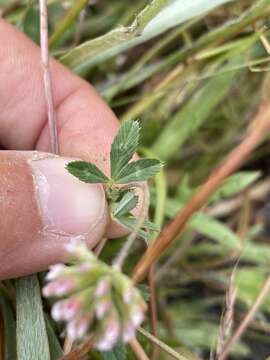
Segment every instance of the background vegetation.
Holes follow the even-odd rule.
[[[50,53],[72,70],[91,82],[121,119],[140,119],[143,138],[141,154],[157,157],[166,162],[165,170],[151,183],[151,217],[160,227],[173,219],[215,167],[223,161],[225,156],[240,143],[254,116],[263,96],[268,95],[267,90],[262,91],[262,85],[269,69],[269,24],[270,0],[173,0],[138,1],[119,0],[71,1],[49,0]],[[179,354],[179,360],[209,359],[241,321],[258,295],[269,272],[270,257],[269,236],[269,210],[268,199],[270,191],[269,168],[270,143],[267,138],[252,155],[241,170],[226,180],[201,211],[195,213],[181,234],[163,255],[155,267],[156,296],[158,309],[157,336]],[[246,359],[261,360],[270,355],[270,298],[266,297],[242,337],[232,349],[231,359]],[[3,282],[0,286],[0,295],[2,350],[6,360],[16,360],[15,292],[13,282]],[[6,20],[16,25],[39,44],[39,10],[37,1],[20,1],[0,0],[1,11]],[[64,340],[59,329],[47,316],[48,302],[44,304],[51,359],[59,358]],[[38,308],[33,298],[33,304],[24,304],[22,310],[26,314],[17,327],[17,335],[34,347],[25,327],[30,326],[30,308],[33,316],[43,317],[40,303]],[[89,358],[120,359],[133,358],[130,351],[121,347],[108,354],[91,353]],[[101,255],[104,260],[110,259],[122,243],[121,239],[108,243]],[[144,243],[139,240],[127,270],[128,274],[144,252]],[[138,339],[150,354],[151,341],[141,334]],[[166,350],[158,349],[157,359],[172,359]],[[144,328],[150,330],[147,321]],[[224,299],[227,292],[227,307]],[[37,285],[37,303],[39,298]]]

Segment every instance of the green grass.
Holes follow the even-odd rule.
[[[164,0],[145,1],[100,0],[87,7],[83,16],[77,17],[88,1],[71,1],[50,0],[49,4],[50,38],[51,53],[63,63],[95,86],[120,119],[137,119],[141,122],[143,142],[140,152],[147,156],[154,156],[166,161],[166,168],[150,183],[152,196],[151,219],[160,227],[172,219],[205,180],[213,168],[223,160],[225,155],[239,143],[260,100],[262,84],[270,58],[259,37],[260,30],[268,38],[267,20],[270,13],[270,0],[214,0],[198,0],[196,8],[193,1],[176,0],[172,2]],[[207,359],[216,342],[225,295],[236,260],[240,257],[235,279],[238,289],[235,311],[235,324],[239,322],[258,293],[267,274],[270,261],[270,251],[257,223],[268,194],[250,196],[246,189],[254,191],[268,180],[269,172],[265,163],[270,151],[269,142],[265,141],[241,171],[222,186],[202,212],[194,214],[185,231],[162,257],[157,265],[158,337],[187,360]],[[48,319],[48,304],[43,303],[43,317],[37,281],[33,276],[35,295],[34,304],[22,301],[33,288],[22,281],[16,282],[17,296],[17,319],[15,315],[14,282],[2,282],[0,289],[0,302],[6,343],[5,360],[16,360],[15,347],[17,342],[18,360],[30,360],[29,354],[24,354],[25,349],[31,350],[35,359],[56,359],[62,353],[58,343],[63,347],[62,329]],[[245,335],[233,350],[233,359],[266,359],[269,346],[269,297],[251,324]],[[10,1],[1,0],[0,5],[6,20],[16,25],[37,43],[39,38],[38,6],[36,1],[19,1],[10,6]],[[133,358],[130,350],[120,348],[109,354],[93,353],[89,358],[122,360]],[[121,240],[107,244],[103,255],[104,259],[111,259],[120,246]],[[144,252],[139,242],[137,250],[127,267],[129,272]],[[140,335],[139,339],[148,353],[150,348],[149,340]],[[30,318],[36,313],[41,320],[32,327]],[[161,348],[158,359],[170,359]],[[36,352],[43,352],[41,358]],[[149,330],[149,322],[144,327]]]

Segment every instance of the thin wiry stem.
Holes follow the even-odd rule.
[[[135,241],[139,231],[148,215],[149,206],[150,202],[150,196],[148,186],[145,184],[136,183],[134,184],[129,184],[129,187],[135,186],[141,188],[143,191],[144,196],[143,203],[144,204],[140,212],[138,219],[135,226],[133,230],[130,234],[127,240],[114,261],[113,262],[113,266],[120,268],[122,268],[124,262],[127,257],[134,242]]]
[[[40,8],[40,39],[41,53],[43,69],[44,87],[47,107],[48,115],[48,122],[50,134],[51,147],[51,151],[55,154],[59,154],[59,148],[57,135],[56,116],[54,108],[53,92],[51,76],[50,67],[49,53],[48,48],[48,23],[47,0],[39,0]]]
[[[150,294],[149,309],[151,331],[152,335],[157,336],[157,324],[158,320],[157,307],[157,295],[156,291],[155,274],[155,264],[153,264],[150,269],[148,276],[148,282],[150,290]],[[156,360],[157,358],[158,352],[158,348],[154,345],[156,344],[152,344],[152,347],[151,360]]]
[[[138,332],[139,332],[150,341],[156,345],[161,349],[168,354],[173,358],[177,360],[189,360],[186,357],[178,353],[170,347],[160,340],[142,328],[138,328]]]
[[[85,357],[91,349],[93,345],[94,339],[93,341],[93,337],[89,337],[75,349],[71,352],[65,355],[58,360],[79,360]]]

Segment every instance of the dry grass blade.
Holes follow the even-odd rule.
[[[222,315],[217,342],[215,359],[219,360],[220,355],[222,352],[224,348],[224,346],[231,332],[231,331],[233,325],[235,300],[236,301],[237,290],[234,285],[235,272],[237,267],[238,261],[234,268],[231,276],[229,285],[228,290],[226,293],[225,303],[225,307]]]
[[[178,353],[159,339],[152,335],[142,328],[139,328],[138,331],[150,341],[153,343],[174,359],[179,360],[192,360]],[[198,360],[200,359],[196,357],[196,360]],[[195,357],[192,358],[195,359]]]
[[[76,349],[60,358],[59,360],[78,360],[83,359],[85,355],[87,355],[90,350],[91,350],[93,343],[93,338],[91,337],[89,337],[76,348]]]
[[[247,314],[246,315],[237,329],[234,334],[224,347],[224,348],[221,354],[218,359],[219,360],[225,360],[229,354],[232,348],[238,340],[243,334],[253,318],[257,311],[268,294],[270,290],[270,275],[269,275],[264,284],[254,303]]]

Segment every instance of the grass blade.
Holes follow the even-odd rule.
[[[40,294],[40,289],[38,279],[36,275],[32,275],[30,276],[21,278],[16,280],[16,296],[17,330],[17,346],[18,360],[28,360],[32,359],[39,360],[50,360],[50,353],[44,317],[43,314],[42,302]]]
[[[209,11],[217,6],[232,0],[197,0],[195,5],[190,0],[176,0],[172,1],[164,0],[152,0],[138,15],[129,27],[120,27],[111,31],[105,35],[86,42],[70,51],[61,57],[61,61],[75,71],[81,73],[87,70],[93,66],[103,62],[114,56],[115,56],[128,49],[143,43],[148,40],[166,31],[171,28],[197,16]]]

